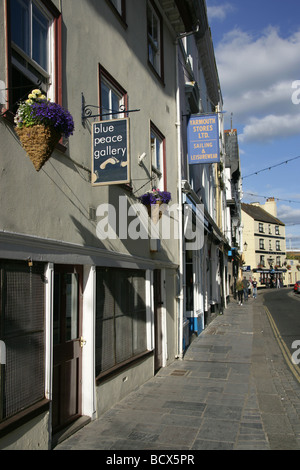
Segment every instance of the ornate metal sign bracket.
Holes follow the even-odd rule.
[[[126,115],[133,112],[139,112],[140,110],[141,109],[127,110],[126,109],[124,105],[120,106],[120,110],[116,111],[111,110],[110,112],[106,113],[97,114],[93,114],[93,109],[97,109],[97,110],[101,109],[101,107],[94,105],[86,105],[85,103],[85,99],[83,93],[82,94],[82,125],[84,125],[85,121],[90,118],[101,118],[107,116],[111,116],[125,113]]]

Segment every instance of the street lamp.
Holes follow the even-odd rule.
[[[248,245],[246,241],[245,240],[244,247],[244,251],[247,251]]]
[[[270,257],[267,259],[267,260],[269,264],[270,268],[271,268],[274,262],[274,258]]]

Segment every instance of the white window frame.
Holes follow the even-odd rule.
[[[102,119],[105,120],[120,119],[124,117],[124,112],[121,112],[117,114],[110,114],[120,110],[121,106],[125,108],[125,104],[124,95],[119,91],[113,85],[109,80],[102,76],[100,85],[101,89],[101,94],[103,93],[102,90],[103,85],[105,85],[108,89],[108,98],[109,102],[108,105],[108,109],[104,108],[102,108]],[[113,95],[117,97],[119,105],[119,109],[118,110],[114,109],[113,108]]]
[[[151,141],[151,161],[153,178],[156,188],[161,190],[165,190],[164,184],[165,182],[164,166],[165,162],[164,151],[164,138],[157,133],[151,125],[151,133],[150,137]]]
[[[55,45],[54,36],[54,18],[42,3],[38,0],[30,0],[29,10],[30,8],[30,30],[29,34],[30,48],[30,56],[21,48],[11,40],[12,54],[11,60],[13,65],[25,76],[32,82],[36,83],[41,75],[43,78],[41,88],[47,93],[47,97],[54,101],[54,91],[55,87],[54,78],[54,49]],[[33,3],[47,19],[49,23],[47,45],[47,71],[32,58],[33,53],[32,50],[33,45],[32,42],[33,38],[32,29]],[[14,55],[15,52],[26,61],[26,65],[20,63],[20,61]],[[23,0],[16,0],[21,4]],[[32,70],[32,69],[36,70],[36,75]],[[12,11],[10,15],[14,15]]]
[[[161,63],[161,18],[159,17],[150,1],[148,1],[147,6],[147,26],[148,48],[148,59],[151,64],[160,77],[162,70]],[[157,39],[154,32],[157,28]],[[149,24],[151,24],[151,32],[149,32]]]

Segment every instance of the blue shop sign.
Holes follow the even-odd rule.
[[[188,162],[190,165],[199,164],[216,163],[220,162],[219,139],[219,133],[218,114],[211,114],[209,115],[191,115],[188,125]]]
[[[116,119],[97,122],[93,123],[92,132],[92,182],[93,186],[102,185],[121,184],[130,182],[130,163],[129,140],[129,118],[123,119]]]

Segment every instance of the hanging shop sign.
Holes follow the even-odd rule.
[[[104,185],[123,184],[130,182],[130,163],[129,140],[129,117],[122,119],[115,119],[97,122],[93,123],[92,130],[92,186]]]
[[[210,115],[191,115],[188,125],[188,162],[190,165],[199,164],[216,163],[220,162],[219,141],[219,133],[218,114],[212,114]]]

